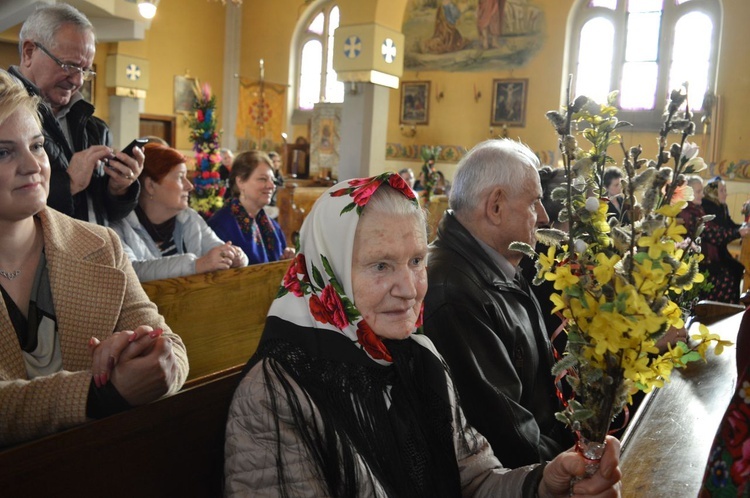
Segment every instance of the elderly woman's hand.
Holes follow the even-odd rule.
[[[582,479],[574,484],[571,489],[571,479],[585,474],[586,462],[582,455],[571,449],[559,455],[546,466],[539,488],[539,496],[545,498],[553,498],[575,496],[587,496],[605,498],[620,496],[620,480],[622,476],[619,466],[620,443],[616,438],[608,436],[606,442],[606,448],[598,470],[593,476]]]

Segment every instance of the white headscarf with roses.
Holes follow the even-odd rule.
[[[300,234],[300,246],[296,257],[291,263],[278,294],[269,311],[269,316],[275,316],[302,327],[332,330],[343,334],[379,364],[388,365],[391,361],[391,356],[384,344],[364,320],[354,304],[351,275],[352,259],[355,235],[361,212],[373,194],[382,184],[387,183],[418,206],[415,194],[402,178],[396,173],[385,173],[374,177],[349,180],[331,187],[318,199],[303,223]],[[421,325],[421,314],[415,329]]]

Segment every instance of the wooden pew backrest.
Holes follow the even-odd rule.
[[[190,366],[189,379],[195,379],[222,370],[244,364],[256,350],[265,322],[268,311],[290,262],[286,260],[277,262],[183,277],[145,282],[141,283],[151,300],[155,303],[171,329],[181,337],[186,347]]]
[[[227,414],[234,390],[240,379],[240,369],[236,368],[201,380],[174,395],[101,420],[91,422],[51,436],[0,451],[0,496],[28,498],[56,496],[85,497],[221,497],[223,484],[223,446]]]
[[[279,215],[278,220],[287,240],[288,245],[293,246],[294,236],[300,229],[305,218],[310,211],[315,201],[331,186],[298,186],[298,180],[288,181],[283,187],[279,188],[277,196],[277,205],[279,209]]]

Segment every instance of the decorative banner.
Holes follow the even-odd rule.
[[[283,128],[283,115],[287,86],[279,84],[269,83],[261,81],[252,81],[240,78],[239,104],[236,129],[235,133],[238,139],[250,143],[260,144],[264,141],[269,140],[273,142],[279,138]]]

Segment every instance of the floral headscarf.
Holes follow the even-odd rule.
[[[391,355],[384,344],[368,325],[355,305],[352,287],[351,270],[355,233],[363,209],[377,189],[386,182],[418,206],[415,194],[405,181],[396,173],[385,173],[374,177],[346,181],[332,187],[317,200],[302,226],[300,236],[300,247],[285,276],[278,294],[269,311],[269,316],[276,316],[299,326],[336,331],[344,335],[381,365],[388,365],[392,360]],[[415,323],[415,329],[422,323]]]

